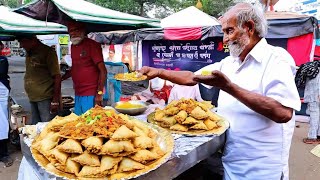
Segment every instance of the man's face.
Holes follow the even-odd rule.
[[[32,50],[31,49],[34,45],[33,40],[31,39],[24,38],[19,40],[18,40],[20,44],[20,47],[24,48],[26,51]]]
[[[109,51],[109,58],[112,59],[113,59],[113,58],[115,54],[113,51]]]
[[[237,20],[235,16],[231,17],[233,16],[229,15],[221,19],[222,29],[224,33],[224,37],[223,40],[225,44],[228,44],[228,47],[230,51],[230,55],[234,57],[239,57],[240,55],[246,48],[250,43],[250,39],[248,34],[247,33],[243,28],[239,28],[237,25]]]
[[[85,29],[81,27],[75,26],[68,26],[68,30],[70,37],[70,39],[72,43],[73,44],[77,45],[78,44],[84,39],[85,35]]]

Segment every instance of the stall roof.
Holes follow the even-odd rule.
[[[0,6],[0,10],[1,14],[0,19],[0,33],[3,34],[19,34],[23,33],[42,34],[49,34],[64,33],[68,32],[65,26],[55,23],[45,22],[33,19],[17,13],[11,11],[8,7],[2,6]],[[1,35],[4,36],[6,35]]]
[[[219,25],[219,23],[217,19],[205,13],[197,8],[193,6],[191,6],[171,15],[161,20],[161,27],[163,28],[182,27],[195,27],[212,26]]]
[[[159,19],[152,19],[124,13],[99,6],[83,0],[37,0],[32,2],[14,10],[16,12],[30,17],[36,19],[45,21],[54,22],[61,24],[67,25],[67,22],[73,19],[73,20],[83,22],[87,24],[87,32],[103,32],[117,30],[126,30],[142,28],[155,27],[159,27],[160,23]]]

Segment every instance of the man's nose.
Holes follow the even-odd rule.
[[[226,44],[228,43],[229,39],[230,38],[226,35],[224,35],[223,38],[223,43]]]

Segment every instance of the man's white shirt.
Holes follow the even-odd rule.
[[[222,158],[225,171],[224,178],[235,180],[253,180],[266,179],[270,180],[283,178],[288,180],[288,161],[289,153],[294,127],[294,115],[288,123],[279,124],[255,112],[230,95],[221,90],[218,101],[218,113],[226,118],[230,123],[230,127],[227,131],[227,139],[223,158]],[[289,53],[282,48],[269,45],[263,37],[256,45],[247,56],[243,62],[238,59],[230,56],[217,63],[205,67],[196,72],[197,75],[204,71],[209,71],[218,70],[225,74],[232,82],[245,89],[255,93],[275,99],[284,106],[289,107],[295,110],[300,110],[301,103],[297,89],[294,82],[295,66],[295,62]]]

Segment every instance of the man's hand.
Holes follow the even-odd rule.
[[[95,97],[95,105],[103,106],[102,105],[103,97],[103,95],[99,95],[98,93]]]
[[[138,71],[139,73],[143,75],[146,75],[148,79],[152,79],[156,77],[159,77],[161,70],[161,69],[154,68],[146,66],[144,66],[139,70]]]
[[[194,77],[194,81],[208,85],[216,87],[221,89],[224,90],[228,89],[232,83],[228,77],[221,72],[216,70],[212,72],[211,75],[205,75],[207,76],[201,75],[197,75]]]
[[[60,104],[57,102],[51,102],[50,107],[50,112],[51,114],[55,114],[58,113],[59,107]]]

